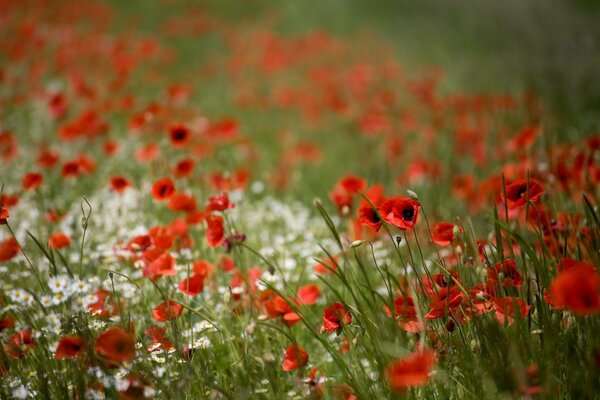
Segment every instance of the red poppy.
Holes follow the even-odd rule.
[[[3,349],[6,355],[14,359],[18,359],[29,354],[30,350],[35,347],[35,341],[31,334],[31,329],[26,329],[12,335],[3,346]]]
[[[84,339],[77,337],[64,337],[59,340],[57,348],[55,352],[55,358],[60,360],[65,359],[74,359],[85,350],[85,345],[86,343]]]
[[[298,288],[297,292],[297,296],[301,303],[307,305],[311,305],[316,303],[319,298],[321,294],[319,287],[315,284],[308,284]]]
[[[342,303],[337,302],[332,305],[328,307],[324,310],[323,317],[323,324],[321,328],[322,331],[329,333],[336,331],[339,333],[343,325],[348,325],[352,323],[352,317],[350,313]]]
[[[384,202],[378,209],[381,216],[385,221],[403,230],[412,229],[416,223],[420,206],[419,202],[413,199],[398,196]]]
[[[357,194],[365,189],[366,185],[366,181],[363,179],[352,175],[348,175],[340,180],[338,183],[338,187],[348,194],[353,195]]]
[[[209,198],[207,208],[206,206],[206,211],[224,211],[235,207],[235,204],[230,201],[227,193],[224,192],[216,196]]]
[[[27,174],[23,177],[23,178],[21,183],[24,190],[27,191],[33,190],[43,184],[43,177],[41,174],[32,172]]]
[[[308,355],[299,345],[292,344],[285,350],[284,358],[282,364],[282,369],[285,371],[292,371],[302,367],[307,364],[308,360]]]
[[[166,328],[163,328],[155,325],[151,325],[143,332],[151,339],[151,343],[147,347],[149,351],[156,351],[160,349],[168,351],[174,348],[174,347],[170,340],[165,337]]]
[[[110,178],[110,186],[112,190],[118,193],[121,193],[131,186],[131,181],[124,177],[125,176],[118,175]]]
[[[160,276],[172,276],[176,274],[175,264],[175,259],[168,253],[164,253],[148,263],[147,264],[143,271],[143,275],[149,277],[153,280],[160,278]]]
[[[0,319],[0,332],[4,331],[6,329],[10,328],[14,326],[16,321],[14,317],[10,316],[3,317],[5,318]]]
[[[7,219],[10,217],[8,209],[6,207],[2,206],[0,210],[0,225],[6,225],[7,223]]]
[[[499,284],[504,287],[520,287],[522,284],[523,278],[516,266],[516,260],[510,259],[503,262],[496,262],[494,266],[488,269],[488,282],[492,284]],[[502,282],[499,282],[499,277],[502,276]]]
[[[224,221],[222,217],[215,215],[211,215],[206,220],[207,224],[206,237],[208,245],[212,247],[216,247],[224,243],[224,227],[223,225]]]
[[[169,136],[171,144],[176,147],[181,147],[185,146],[191,137],[190,132],[188,128],[181,124],[170,126],[169,131]]]
[[[432,232],[432,236],[431,238],[433,242],[440,246],[446,246],[450,244],[455,238],[454,231],[455,225],[451,223],[445,222],[440,222],[434,226]]]
[[[184,178],[190,176],[193,171],[195,167],[195,162],[191,159],[187,158],[182,160],[177,163],[174,169],[174,176],[177,178]]]
[[[537,201],[544,192],[543,188],[540,183],[533,179],[529,179],[529,183],[524,179],[520,179],[506,186],[506,200],[504,197],[504,193],[501,194],[501,199],[506,202],[507,209],[513,209],[524,205],[528,201],[533,202]]]
[[[202,292],[204,288],[204,282],[206,275],[196,273],[189,278],[186,278],[181,281],[178,287],[180,291],[189,295],[194,296]]]
[[[520,319],[526,317],[530,309],[530,307],[521,299],[510,297],[506,297],[502,298],[496,298],[493,300],[493,304],[495,311],[495,316],[499,323],[503,324],[505,323],[512,324],[515,316],[519,315]]]
[[[61,232],[56,232],[58,233],[55,233],[50,236],[48,244],[51,249],[61,249],[67,247],[71,245],[71,240],[69,236]]]
[[[152,189],[152,195],[155,200],[160,201],[170,198],[175,192],[175,187],[173,181],[169,178],[165,177],[158,180],[153,184]]]
[[[333,256],[331,259],[320,261],[315,264],[313,268],[315,273],[324,274],[334,274],[337,269],[337,256]]]
[[[160,152],[158,145],[155,143],[151,143],[137,150],[135,156],[137,161],[142,162],[149,162],[155,160],[159,156]]]
[[[217,266],[218,265],[220,269],[226,272],[229,272],[234,270],[235,269],[234,260],[230,257],[222,257],[218,262]]]
[[[64,162],[62,169],[62,176],[66,178],[69,177],[75,177],[79,174],[80,170],[80,166],[78,162],[76,161],[69,161],[65,163]]]
[[[172,195],[170,199],[168,204],[168,208],[173,211],[182,211],[188,213],[193,213],[196,209],[196,202],[195,198],[191,195],[184,193],[177,193]]]
[[[378,232],[381,227],[383,222],[376,211],[370,206],[364,206],[359,209],[359,213],[358,218],[359,223],[363,225],[369,226]]]
[[[14,237],[9,237],[4,241],[0,243],[0,262],[4,262],[9,260],[16,256],[20,249],[17,241]]]
[[[600,310],[600,276],[594,266],[590,262],[582,261],[576,265],[558,274],[548,288],[548,299],[550,304],[556,308],[565,308],[577,314],[584,315],[597,314]]]
[[[436,359],[435,352],[429,349],[423,349],[408,356],[395,361],[388,366],[386,370],[386,375],[392,391],[400,392],[412,387],[420,386],[426,384],[429,378],[429,374],[435,365]]]
[[[111,361],[119,362],[132,361],[135,357],[135,340],[132,334],[120,327],[112,327],[103,332],[97,338],[94,347],[95,351],[98,356]]]
[[[171,300],[167,301],[169,302],[164,302],[155,307],[152,311],[152,315],[156,322],[161,322],[170,321],[178,318],[182,314],[183,308],[181,304]]]
[[[427,319],[435,319],[445,317],[448,313],[452,314],[454,310],[462,304],[465,299],[463,292],[457,286],[453,286],[449,287],[443,287],[439,289],[437,293],[432,293],[431,296],[430,310],[425,317]]]

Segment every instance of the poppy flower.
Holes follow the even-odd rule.
[[[207,208],[206,206],[206,211],[224,211],[235,207],[235,204],[230,201],[227,192],[224,192],[216,196],[209,198]]]
[[[17,241],[14,237],[9,237],[4,241],[0,243],[0,262],[4,262],[9,260],[16,256],[20,249]]]
[[[363,179],[352,175],[348,175],[340,180],[338,183],[338,187],[348,194],[353,195],[357,194],[364,190],[366,186],[366,181]]]
[[[302,319],[296,312],[295,313],[287,300],[268,289],[261,293],[260,300],[264,305],[266,311],[269,318],[281,318],[286,325],[290,327],[294,325]]]
[[[513,323],[515,317],[518,315],[522,318],[526,317],[529,312],[530,308],[522,299],[510,297],[506,297],[502,298],[497,298],[493,299],[493,304],[495,311],[494,315],[500,324],[508,323],[509,325]]]
[[[175,259],[168,253],[163,253],[155,259],[147,264],[143,271],[143,275],[149,277],[153,280],[160,278],[160,276],[171,276],[176,274],[175,264]]]
[[[298,288],[297,292],[297,296],[301,303],[307,305],[311,305],[316,303],[319,298],[321,294],[319,287],[315,284],[308,284]]]
[[[156,322],[161,322],[170,321],[176,319],[181,315],[183,310],[183,306],[179,303],[169,300],[168,302],[164,302],[155,307],[152,311],[152,315]]]
[[[62,171],[62,176],[65,178],[75,177],[79,174],[80,170],[80,166],[78,162],[76,161],[68,161],[63,164]]]
[[[55,352],[55,358],[60,360],[65,359],[74,359],[85,350],[85,345],[86,343],[84,339],[77,337],[64,337],[59,340],[57,348]]]
[[[343,325],[348,325],[352,323],[352,317],[350,313],[342,303],[337,302],[332,305],[328,307],[324,310],[323,317],[323,324],[321,330],[328,333],[331,333],[335,331],[339,334],[340,331]]]
[[[143,332],[151,339],[151,343],[147,347],[149,351],[156,351],[160,349],[168,351],[174,348],[172,343],[165,335],[166,329],[155,325],[151,325]]]
[[[182,280],[178,286],[179,290],[191,296],[194,296],[202,292],[204,288],[204,282],[206,275],[196,273],[190,277]]]
[[[211,215],[206,219],[207,225],[206,236],[207,242],[210,247],[216,247],[220,245],[224,242],[224,227],[223,225],[224,221],[222,217],[215,215]]]
[[[178,162],[175,167],[173,172],[175,177],[178,178],[184,178],[190,176],[193,171],[195,167],[195,162],[191,159],[187,158]]]
[[[406,389],[423,385],[427,383],[429,378],[429,374],[433,368],[436,361],[435,352],[429,349],[423,349],[395,361],[388,366],[386,370],[386,376],[392,391],[397,392],[405,391]]]
[[[21,184],[23,188],[25,191],[29,191],[33,190],[43,184],[43,177],[41,174],[32,172],[27,174],[23,177]]]
[[[31,329],[26,329],[12,335],[3,346],[3,349],[6,355],[14,359],[18,359],[29,354],[30,350],[35,347],[35,341],[31,334]]]
[[[314,267],[314,271],[315,273],[324,274],[334,274],[337,269],[337,256],[333,256],[333,257],[327,260],[320,261],[315,264]]]
[[[413,199],[398,196],[384,202],[378,209],[381,216],[385,221],[403,230],[412,229],[416,223],[420,206],[419,202]]]
[[[188,194],[184,193],[176,193],[170,197],[168,204],[168,208],[173,211],[180,211],[188,213],[193,213],[196,209],[196,201],[194,197]]]
[[[124,177],[125,176],[118,175],[110,178],[110,186],[113,191],[117,193],[121,193],[131,186],[131,181]]]
[[[0,319],[0,332],[4,331],[6,329],[10,328],[14,326],[16,321],[14,317],[10,316],[3,317],[5,318]]]
[[[529,179],[529,183],[524,179],[520,179],[506,186],[506,199],[503,192],[501,196],[502,201],[506,201],[506,205],[509,210],[523,206],[527,201],[533,202],[537,201],[544,192],[542,185],[534,179]]]
[[[98,356],[108,360],[117,362],[119,363],[133,360],[135,357],[135,340],[132,334],[120,327],[112,327],[101,333],[97,338],[94,347],[95,352]]]
[[[282,369],[287,372],[295,370],[302,367],[307,364],[309,358],[307,353],[299,346],[295,344],[291,344],[286,350],[284,354],[284,358],[282,364]]]
[[[492,284],[499,284],[504,287],[519,287],[522,285],[523,279],[521,274],[517,268],[515,260],[509,259],[502,262],[496,262],[494,266],[488,269],[488,282]],[[502,282],[499,282],[499,277],[502,276]]]
[[[169,178],[165,177],[158,180],[152,185],[152,195],[155,200],[160,201],[170,198],[175,192],[175,187],[173,181]]]
[[[61,249],[67,247],[71,245],[71,240],[69,236],[61,232],[56,232],[58,233],[55,233],[50,236],[48,244],[51,249]]]
[[[555,308],[564,308],[569,310],[576,314],[583,315],[590,315],[600,312],[600,276],[594,266],[590,262],[582,261],[576,265],[559,273],[548,288],[548,299],[551,306]]]
[[[437,294],[433,293],[431,294],[430,311],[425,316],[425,318],[430,320],[440,318],[453,313],[453,311],[461,305],[465,299],[463,292],[457,286],[452,286],[450,287],[443,287],[438,290]]]
[[[436,224],[432,230],[432,236],[431,238],[434,243],[440,246],[446,246],[450,244],[455,238],[454,231],[455,225],[451,223],[445,222],[441,222]]]
[[[169,131],[169,136],[171,144],[176,147],[182,147],[186,145],[190,138],[190,132],[188,128],[181,124],[170,126]]]
[[[142,162],[149,162],[154,160],[159,157],[160,151],[158,145],[155,143],[151,143],[141,148],[136,151],[135,156],[137,161]]]
[[[60,159],[60,155],[53,151],[47,149],[41,151],[38,156],[37,161],[38,165],[44,168],[49,169],[55,166]]]
[[[6,207],[2,206],[0,210],[0,225],[6,225],[7,223],[7,219],[10,217],[8,209]]]
[[[370,206],[363,206],[359,210],[358,220],[360,224],[368,226],[373,228],[377,233],[381,227],[383,222],[375,210]]]

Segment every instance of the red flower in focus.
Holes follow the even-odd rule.
[[[2,206],[0,210],[0,225],[6,225],[7,223],[7,219],[10,217],[8,209],[6,207]]]
[[[403,391],[409,388],[423,385],[427,383],[429,375],[435,364],[436,359],[434,351],[427,349],[423,349],[408,356],[395,361],[388,366],[386,370],[386,375],[392,391],[399,392]]]
[[[176,319],[182,314],[183,308],[181,304],[171,300],[167,301],[169,302],[164,302],[155,307],[152,311],[152,315],[154,319],[158,322],[162,322],[169,321]]]
[[[61,232],[56,232],[58,233],[55,233],[50,236],[48,244],[51,249],[61,249],[67,247],[71,245],[71,240],[69,236]]]
[[[171,144],[176,147],[182,147],[186,145],[190,138],[190,132],[187,127],[181,124],[170,126],[169,131],[169,136]]]
[[[12,237],[8,237],[4,242],[0,243],[0,262],[4,262],[9,260],[16,256],[20,249],[17,240]]]
[[[383,222],[375,210],[370,206],[360,207],[358,218],[359,223],[363,225],[369,226],[378,232],[381,227]]]
[[[432,236],[431,238],[434,243],[440,246],[447,246],[455,239],[454,230],[455,225],[451,223],[445,222],[440,222],[434,226],[432,232]]]
[[[331,333],[335,331],[339,334],[340,331],[343,325],[348,325],[352,323],[352,316],[342,303],[337,302],[330,306],[325,309],[323,315],[323,324],[321,330],[328,333]]]
[[[524,205],[528,201],[534,202],[538,200],[540,196],[544,193],[543,188],[540,183],[533,179],[529,179],[529,189],[527,185],[527,180],[523,179],[520,179],[506,186],[506,200],[502,192],[501,199],[506,202],[507,209],[513,209]]]
[[[102,358],[119,363],[133,360],[135,357],[135,340],[132,334],[120,327],[114,327],[108,329],[99,335],[95,343],[94,348],[97,355]]]
[[[206,220],[207,224],[206,237],[208,245],[212,247],[216,247],[224,243],[224,227],[223,225],[224,221],[222,217],[215,215],[210,215]]]
[[[6,355],[14,359],[18,359],[29,354],[30,350],[35,347],[35,342],[31,334],[31,329],[27,329],[20,332],[17,332],[11,336],[3,346],[3,349]]]
[[[384,202],[378,209],[381,216],[385,221],[403,230],[412,229],[417,222],[418,212],[421,204],[417,201],[409,198],[399,196]]]
[[[43,177],[41,174],[32,172],[25,175],[21,183],[24,190],[27,191],[33,190],[43,184]]]
[[[308,355],[299,345],[292,344],[285,350],[284,358],[282,364],[282,369],[285,371],[292,371],[302,367],[308,362]]]
[[[86,343],[84,339],[77,337],[64,337],[59,340],[57,348],[55,352],[55,358],[60,360],[65,359],[74,359],[85,350],[85,345]]]
[[[583,315],[595,314],[600,312],[600,276],[593,264],[583,261],[576,265],[558,274],[548,288],[548,298],[550,305],[556,308],[565,308],[576,314]]]
[[[437,294],[435,293],[431,294],[430,312],[424,317],[431,320],[443,317],[449,313],[452,314],[453,310],[460,306],[465,299],[465,295],[455,285],[450,287],[443,287],[438,290]]]
[[[204,287],[204,282],[206,275],[196,273],[190,277],[183,279],[180,283],[178,287],[180,291],[191,296],[195,296],[203,291]]]
[[[155,200],[160,201],[170,198],[175,192],[175,187],[173,181],[169,178],[164,178],[160,179],[155,182],[152,187],[152,195]]]
[[[319,287],[315,284],[309,284],[298,288],[297,292],[297,296],[301,303],[307,305],[311,305],[316,303],[321,294]]]
[[[131,182],[126,178],[124,176],[118,175],[110,178],[110,186],[112,190],[118,193],[121,193],[131,186]]]

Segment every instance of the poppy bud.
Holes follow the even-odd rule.
[[[414,200],[418,200],[418,196],[415,192],[411,190],[407,190],[406,193],[407,191],[408,196]]]
[[[396,236],[395,238],[397,245],[401,245],[400,244],[402,240],[403,239],[399,236]]]
[[[352,248],[357,248],[361,246],[365,241],[366,240],[354,240],[349,246]]]

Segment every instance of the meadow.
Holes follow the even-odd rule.
[[[0,0],[0,399],[67,399],[464,399],[599,398],[600,388],[600,73],[600,8],[589,1],[406,1],[363,0],[129,1]]]

